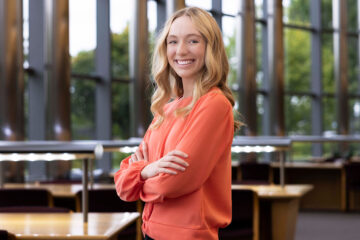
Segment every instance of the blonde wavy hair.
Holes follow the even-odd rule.
[[[165,104],[169,102],[172,97],[182,97],[184,92],[181,79],[171,67],[167,58],[167,39],[172,23],[178,18],[184,16],[189,17],[196,28],[199,31],[206,42],[205,65],[199,78],[195,83],[192,100],[190,104],[185,107],[177,109],[175,113],[178,116],[185,116],[189,114],[198,99],[209,91],[212,87],[218,87],[234,107],[234,99],[231,91],[227,84],[227,77],[229,70],[229,65],[227,56],[225,50],[221,32],[215,20],[208,12],[196,7],[188,7],[175,12],[167,21],[157,40],[152,60],[152,74],[156,84],[156,89],[151,100],[151,111],[156,118],[150,128],[156,128],[161,125],[165,118],[163,108]],[[241,123],[235,120],[234,123],[234,130],[238,129]]]

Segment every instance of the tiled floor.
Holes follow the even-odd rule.
[[[360,212],[354,213],[330,212],[300,212],[298,217],[295,240],[360,240]]]

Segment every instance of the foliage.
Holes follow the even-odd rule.
[[[81,79],[73,79],[71,88],[72,96],[72,116],[71,114],[73,138],[76,139],[95,139],[95,94],[96,84],[94,81]],[[112,133],[115,138],[125,139],[129,138],[129,85],[125,83],[112,82]],[[119,34],[114,33],[111,37],[112,44],[111,55],[112,61],[111,70],[113,78],[128,78],[129,74],[128,31],[128,28],[125,28],[123,32]],[[72,58],[72,73],[89,74],[95,72],[94,61],[94,50],[90,51],[84,51]]]
[[[89,80],[79,79],[74,78],[71,82],[71,112],[72,134],[73,139],[94,139],[95,137],[95,82]],[[72,58],[72,72],[83,74],[89,73],[93,72],[94,68],[94,51],[83,51],[76,56]]]

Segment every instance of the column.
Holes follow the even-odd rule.
[[[69,43],[69,4],[68,0],[47,0],[45,4],[45,63],[46,69],[45,73],[46,91],[46,138],[50,140],[57,140],[66,141],[71,140],[70,109],[70,66]],[[65,178],[71,167],[71,163],[63,161],[49,164],[49,175],[54,178]]]
[[[257,95],[256,82],[256,48],[255,25],[255,15],[254,0],[240,0],[240,6],[239,13],[237,17],[237,29],[239,30],[236,36],[236,55],[238,59],[237,70],[237,81],[239,84],[239,112],[243,115],[246,121],[245,135],[255,136],[257,133],[257,114],[256,99]]]
[[[335,80],[336,106],[336,111],[338,127],[338,134],[345,135],[349,133],[349,120],[348,97],[348,83],[347,76],[348,66],[347,43],[347,1],[337,0],[333,0],[333,20],[334,36],[333,34],[334,42],[333,44],[334,48],[334,60]]]
[[[144,134],[148,126],[150,119],[149,109],[150,107],[150,94],[147,89],[149,78],[149,68],[148,33],[147,10],[147,1],[139,0],[132,1],[133,13],[130,23],[129,42],[130,54],[129,58],[130,74],[131,81],[130,86],[130,111],[131,133],[131,137],[143,137]]]
[[[282,0],[268,0],[267,2],[268,12],[267,16],[268,36],[268,44],[267,48],[268,54],[268,67],[269,73],[270,95],[270,117],[271,135],[284,136],[285,132],[284,111],[284,54],[283,33],[282,10]]]
[[[22,1],[18,0],[9,1],[7,0],[0,0],[0,81],[0,139],[3,140],[15,141],[24,139],[24,85],[23,64],[23,60],[22,13]],[[24,163],[12,162],[0,163],[0,176],[4,176],[3,181],[23,181]]]

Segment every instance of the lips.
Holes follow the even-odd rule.
[[[187,65],[192,63],[196,60],[192,59],[188,59],[184,60],[175,60],[176,63],[180,65]]]

